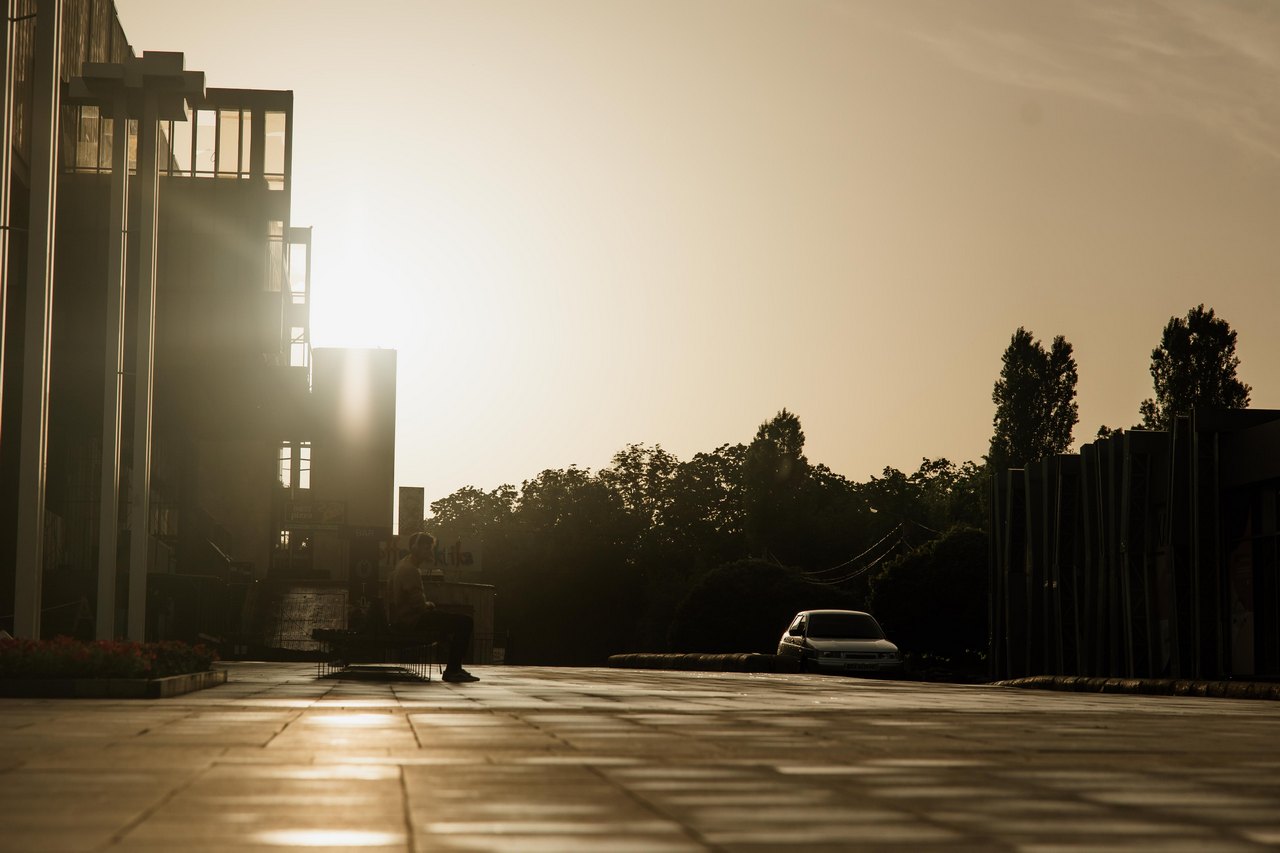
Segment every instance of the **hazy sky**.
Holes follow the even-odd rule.
[[[1078,440],[1090,441],[1098,425],[1130,426],[1151,386],[1148,357],[1169,317],[1205,301],[1238,330],[1242,374],[1258,407],[1280,407],[1280,4],[1269,2],[1162,2],[619,0],[475,2],[389,2],[116,0],[134,50],[182,50],[211,86],[294,89],[293,225],[313,225],[314,343],[392,347],[399,351],[397,485],[425,485],[428,502],[467,484],[488,489],[572,464],[599,469],[627,442],[659,443],[680,457],[751,438],[757,425],[785,406],[802,418],[809,458],[859,481],[889,465],[913,471],[923,456],[978,460],[988,445],[1000,356],[1016,326],[1072,341],[1080,369]]]

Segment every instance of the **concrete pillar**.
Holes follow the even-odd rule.
[[[145,641],[145,609],[150,547],[151,436],[152,428],[156,273],[158,225],[157,219],[158,201],[157,139],[158,129],[157,99],[153,92],[144,95],[138,127],[137,163],[135,189],[138,195],[138,255],[135,390],[128,607],[128,640]]]
[[[115,605],[117,561],[124,355],[124,319],[127,245],[128,172],[127,163],[128,116],[126,95],[122,90],[116,94],[113,120],[112,177],[108,231],[108,258],[106,286],[104,397],[102,439],[101,496],[99,518],[99,551],[96,637],[102,641],[115,638]]]
[[[4,346],[9,265],[10,227],[10,197],[12,165],[15,58],[13,25],[8,19],[12,14],[12,0],[4,0],[5,21],[0,22],[0,61],[4,62],[3,73],[0,77],[0,180],[0,399],[3,391]],[[0,425],[0,437],[4,436]]]
[[[19,471],[15,595],[15,633],[20,637],[39,638],[41,626],[41,585],[44,554],[46,477],[53,291],[60,98],[60,72],[63,0],[39,0],[36,23],[30,173],[31,190],[26,292],[25,340],[23,358],[22,422]]]

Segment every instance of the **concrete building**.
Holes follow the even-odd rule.
[[[175,53],[134,52],[109,0],[16,0],[3,30],[6,60],[0,125],[3,286],[3,405],[0,411],[0,584],[0,626],[22,637],[71,633],[136,639],[217,637],[240,646],[268,645],[290,585],[306,579],[350,588],[367,561],[385,559],[392,528],[396,354],[390,351],[311,350],[310,230],[293,224],[290,207],[293,118],[292,92],[212,88]]]

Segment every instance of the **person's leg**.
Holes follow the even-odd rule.
[[[424,637],[437,642],[442,636],[448,644],[446,672],[461,670],[463,657],[470,646],[473,632],[473,619],[469,615],[443,612],[437,610],[421,615],[418,626]]]
[[[462,669],[463,658],[470,646],[473,630],[473,619],[466,614],[440,613],[441,625],[448,639],[449,647],[446,668],[446,672]]]

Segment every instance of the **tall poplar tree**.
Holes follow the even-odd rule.
[[[1248,406],[1251,388],[1237,378],[1236,370],[1241,360],[1235,354],[1237,334],[1224,319],[1216,317],[1213,309],[1201,304],[1188,312],[1186,318],[1171,317],[1163,331],[1160,343],[1152,352],[1150,371],[1153,378],[1155,396],[1141,402],[1140,409],[1144,427],[1155,429],[1169,429],[1177,415],[1188,415],[1195,407],[1237,409]]]
[[[1072,443],[1072,431],[1078,419],[1076,399],[1077,369],[1071,345],[1063,336],[1056,336],[1048,350],[1025,329],[1019,326],[1002,357],[1003,367],[994,387],[992,399],[996,406],[993,422],[994,430],[988,455],[988,464],[995,470],[1022,466],[1035,460],[1066,452]]]

